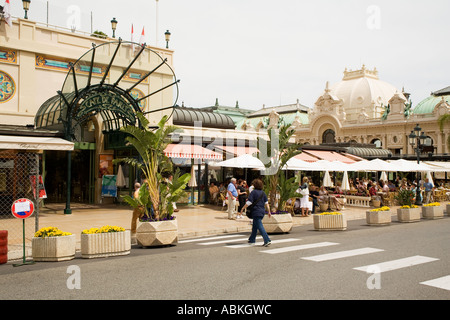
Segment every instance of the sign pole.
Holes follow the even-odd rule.
[[[33,264],[36,262],[32,261],[26,261],[26,257],[25,236],[25,222],[26,218],[27,218],[33,214],[34,210],[34,205],[32,201],[28,199],[19,199],[15,201],[14,202],[11,209],[13,216],[19,219],[22,219],[23,225],[23,259],[22,263],[18,264],[13,264],[14,267]]]

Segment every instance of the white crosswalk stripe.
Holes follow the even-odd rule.
[[[356,249],[352,250],[342,251],[319,255],[314,256],[304,257],[301,259],[308,260],[318,262],[320,262],[337,259],[344,258],[361,255],[379,252],[383,251],[385,250],[373,248],[359,248],[361,249]]]
[[[270,254],[276,254],[288,252],[303,250],[316,248],[329,246],[338,245],[338,243],[328,242],[322,242],[318,243],[306,244],[304,245],[292,246],[281,248],[272,249],[261,251],[259,251],[265,253]]]
[[[419,283],[421,284],[438,288],[450,291],[450,276],[445,276],[443,277],[427,281],[421,282]]]
[[[199,245],[211,245],[227,243],[234,242],[244,242],[248,241],[248,237],[244,237],[246,238],[229,239],[227,240],[213,241],[211,242],[199,243]],[[256,238],[260,238],[262,237],[258,237]]]
[[[229,248],[237,249],[240,248],[246,248],[254,246],[259,246],[264,244],[264,242],[257,242],[253,245],[251,245],[247,243],[245,244],[231,245],[225,247]],[[270,242],[273,244],[286,243],[288,242],[299,241],[302,239],[291,238],[289,238],[287,239],[274,240]]]
[[[398,269],[403,268],[409,267],[434,261],[439,260],[439,259],[421,256],[414,256],[401,259],[389,261],[371,265],[354,268],[352,269],[363,271],[370,273],[379,273]]]
[[[197,242],[213,240],[231,238],[240,237],[243,235],[238,234],[233,234],[235,235],[216,236],[212,237],[202,238],[189,239],[178,241],[178,243],[186,243]]]

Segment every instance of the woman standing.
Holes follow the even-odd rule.
[[[241,179],[238,182],[237,190],[238,192],[238,202],[239,206],[238,211],[239,214],[237,215],[236,219],[242,219],[243,217],[241,213],[242,210],[245,204],[247,197],[246,185],[246,181]]]
[[[300,198],[301,216],[303,216],[305,217],[309,215],[309,189],[308,177],[304,177],[302,181],[304,182],[300,188],[301,189],[299,193],[302,195],[302,198]]]
[[[254,244],[256,239],[258,229],[264,240],[263,246],[267,247],[272,243],[262,223],[265,213],[266,208],[270,219],[271,216],[270,209],[267,196],[263,190],[263,183],[259,178],[253,181],[254,190],[251,192],[247,201],[243,208],[241,210],[241,214],[248,207],[253,204],[251,209],[253,222],[252,227],[252,231],[248,241],[249,244]]]

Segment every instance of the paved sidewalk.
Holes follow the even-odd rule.
[[[80,250],[80,235],[82,230],[94,227],[101,227],[105,225],[113,225],[123,227],[130,230],[132,211],[128,206],[123,205],[107,206],[85,205],[72,204],[72,214],[68,215],[63,215],[64,204],[49,204],[45,207],[40,209],[39,228],[52,226],[57,227],[63,231],[72,233],[76,235],[77,243],[77,249]],[[219,206],[207,205],[186,206],[178,205],[180,211],[176,213],[178,222],[179,236],[179,240],[209,235],[213,235],[229,233],[247,232],[251,230],[250,220],[246,217],[242,219],[234,220],[229,220],[225,209]],[[9,251],[8,256],[9,260],[18,259],[23,258],[23,251],[21,239],[9,239]],[[365,219],[367,208],[347,206],[341,211],[346,214],[348,220],[352,220]],[[304,217],[294,216],[294,227],[297,226],[313,224],[313,216]],[[31,257],[31,249],[27,245],[26,255]],[[396,212],[397,207],[393,207],[391,211]],[[7,226],[2,226],[0,229],[7,229]],[[17,223],[14,218],[10,223]]]

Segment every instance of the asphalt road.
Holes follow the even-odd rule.
[[[438,220],[422,220],[418,223],[404,224],[396,222],[384,227],[367,226],[363,220],[350,221],[348,231],[330,232],[315,232],[312,226],[295,227],[290,234],[272,235],[272,244],[269,248],[245,245],[249,233],[204,238],[181,242],[175,246],[156,248],[134,248],[129,256],[94,259],[77,258],[71,261],[51,263],[42,262],[14,268],[11,263],[0,265],[0,300],[14,300],[119,299],[180,300],[178,304],[185,300],[220,300],[235,301],[250,300],[265,303],[276,300],[448,300],[450,296],[449,281],[446,277],[450,276],[450,217]],[[422,283],[436,279],[438,285],[448,285],[444,289]],[[184,308],[181,312],[190,311]]]

